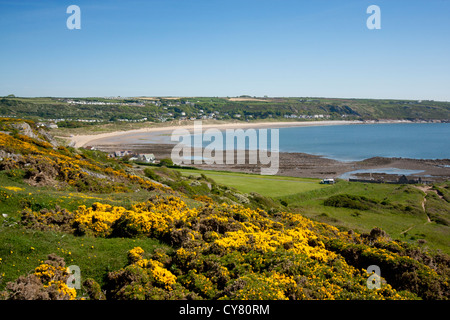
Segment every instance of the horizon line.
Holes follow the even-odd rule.
[[[49,95],[41,96],[17,96],[13,94],[13,98],[80,98],[114,98],[127,99],[131,98],[135,99],[146,98],[162,99],[167,98],[175,99],[192,98],[219,98],[223,99],[236,98],[264,99],[294,98],[328,99],[351,100],[381,100],[404,101],[420,101],[443,102],[450,102],[450,100],[421,99],[403,98],[388,98],[350,97],[336,97],[328,96],[330,97],[320,96],[258,96],[244,95],[236,96],[196,95],[191,96],[183,95],[178,96],[174,95],[157,95],[125,96],[102,95],[94,96],[47,96]],[[2,98],[8,98],[10,95],[0,96]]]

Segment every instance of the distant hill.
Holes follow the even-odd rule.
[[[295,98],[291,97],[263,98],[244,96],[233,98],[201,97],[181,98],[146,97],[129,98],[24,98],[10,96],[0,98],[0,115],[8,117],[15,117],[39,121],[46,120],[52,120],[57,121],[59,127],[77,127],[97,123],[126,122],[163,122],[173,120],[215,119],[244,121],[277,119],[290,120],[316,120],[329,119],[334,120],[347,119],[374,120],[387,119],[426,120],[450,121],[450,102],[395,100],[357,99],[317,98]]]

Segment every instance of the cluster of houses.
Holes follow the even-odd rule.
[[[219,111],[209,112],[211,113],[205,113],[204,110],[200,109],[197,113],[191,116],[187,116],[185,112],[181,112],[180,115],[179,120],[191,120],[191,121],[203,119],[203,120],[212,119],[218,119],[218,117],[220,113]],[[174,116],[174,114],[170,112],[168,112],[158,117],[159,121],[164,122],[168,120],[173,120]],[[166,109],[167,111],[167,108],[163,108]]]
[[[433,181],[423,180],[422,180],[421,176],[416,179],[409,179],[405,175],[399,176],[397,180],[385,180],[384,178],[376,179],[370,178],[372,179],[366,179],[350,178],[349,181],[352,182],[376,183],[397,184],[431,184],[432,182]]]
[[[63,118],[59,118],[57,119],[46,119],[51,122],[48,123],[40,122],[37,123],[38,126],[49,126],[47,125],[52,124],[56,125],[54,128],[58,128],[56,124],[59,122],[68,121],[74,121],[90,123],[101,122],[104,120],[96,119],[79,119]]]
[[[87,105],[115,105],[134,106],[143,106],[146,105],[142,102],[130,102],[126,103],[114,102],[94,101],[78,100],[67,99],[63,99],[63,101],[70,104]]]
[[[139,161],[147,163],[156,163],[156,159],[154,155],[155,154],[149,153],[151,154],[143,153],[137,153],[130,151],[126,150],[122,150],[120,151],[116,151],[108,154],[109,159],[110,158],[118,158],[129,157],[128,161]]]
[[[303,115],[292,114],[288,115],[284,115],[284,118],[290,119],[289,118],[309,119],[317,119],[330,118],[331,116],[327,114],[327,115],[320,114],[310,115]]]
[[[42,127],[46,127],[50,129],[54,129],[58,128],[58,125],[56,123],[52,122],[39,122],[35,124],[38,128]]]

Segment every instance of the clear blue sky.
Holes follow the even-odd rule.
[[[450,0],[424,0],[418,1],[382,0],[316,0],[312,1],[290,0],[110,0],[92,1],[0,0],[0,95],[36,96],[233,96],[245,94],[259,96],[295,96],[450,100]],[[65,26],[68,15],[65,8],[76,3],[81,9],[81,30],[70,30]],[[366,27],[367,7],[376,3],[381,9],[381,30],[370,30]]]

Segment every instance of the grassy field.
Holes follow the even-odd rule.
[[[0,226],[0,240],[2,244],[0,248],[1,266],[1,271],[3,283],[0,283],[0,289],[7,281],[12,281],[22,274],[27,274],[43,261],[47,259],[47,255],[52,252],[64,258],[68,266],[72,264],[78,265],[83,271],[86,278],[92,278],[102,284],[104,273],[122,268],[127,263],[126,252],[136,246],[140,246],[145,250],[152,251],[156,248],[162,248],[169,250],[169,246],[162,244],[157,240],[153,239],[105,238],[98,238],[90,236],[76,236],[67,233],[32,230],[21,228],[13,228]]]
[[[388,233],[392,238],[412,243],[420,243],[431,248],[440,249],[448,253],[450,246],[449,236],[450,232],[449,226],[433,221],[429,222],[426,213],[422,208],[422,202],[424,198],[424,193],[413,186],[406,185],[370,184],[341,181],[330,188],[301,193],[280,198],[289,204],[289,208],[309,218],[331,224],[346,230],[352,229],[359,232],[368,232],[375,227],[379,227]],[[343,207],[324,206],[324,201],[331,196],[340,194],[364,197],[378,202],[367,210]],[[442,215],[450,209],[449,203],[441,200],[439,209]]]
[[[256,192],[287,204],[289,211],[297,212],[309,218],[336,226],[343,230],[348,230],[352,229],[358,232],[368,232],[375,227],[379,227],[388,233],[393,239],[397,239],[411,243],[420,243],[434,249],[439,249],[445,252],[450,253],[450,226],[433,221],[429,222],[426,214],[421,207],[425,194],[413,186],[409,185],[369,184],[340,181],[334,185],[319,185],[319,179],[313,179],[277,176],[265,176],[250,174],[201,170],[190,170],[176,169],[186,176],[192,175],[197,176],[203,174],[219,183],[233,187],[242,192]],[[331,196],[341,194],[352,195],[368,198],[378,203],[367,210],[362,210],[353,208],[325,206],[324,201]],[[450,209],[449,203],[444,200],[434,197],[433,202],[428,201],[426,210],[432,212],[437,211],[441,215],[445,215]]]
[[[200,176],[202,173],[211,178],[218,183],[233,187],[240,191],[247,193],[256,192],[264,196],[273,197],[277,197],[286,196],[329,187],[328,185],[319,185],[320,179],[290,177],[284,176],[266,176],[251,174],[227,172],[204,170],[191,170],[175,169],[186,176]]]
[[[169,247],[154,239],[104,238],[98,238],[91,236],[76,236],[63,232],[42,231],[26,229],[18,226],[20,220],[22,208],[29,207],[34,211],[38,211],[44,208],[54,208],[58,206],[70,210],[74,210],[83,204],[89,206],[96,202],[127,207],[134,203],[148,200],[148,192],[144,191],[129,193],[117,193],[105,194],[59,191],[51,187],[33,187],[19,180],[15,181],[1,171],[0,176],[0,244],[0,289],[9,281],[13,281],[21,274],[29,273],[42,261],[47,259],[47,255],[52,252],[64,258],[68,266],[75,262],[85,271],[84,276],[94,278],[97,282],[102,283],[105,272],[116,270],[124,266],[127,261],[126,252],[136,246],[140,246],[146,250],[152,251],[156,248],[162,248],[169,249]]]

